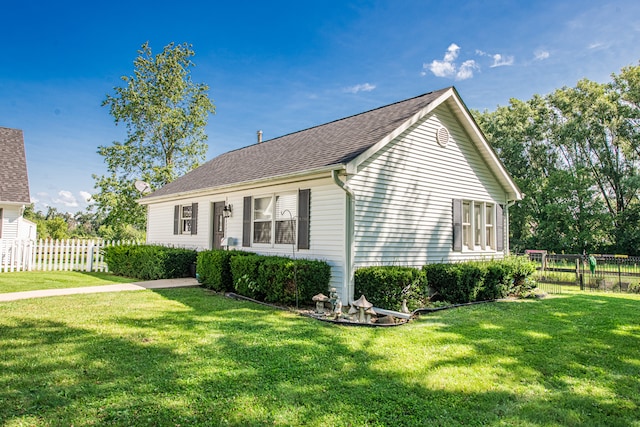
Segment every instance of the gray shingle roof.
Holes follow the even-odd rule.
[[[242,183],[308,171],[331,166],[345,164],[352,160],[395,130],[420,110],[426,107],[450,88],[429,93],[345,118],[222,154],[145,197],[152,198]]]
[[[0,202],[15,202],[29,204],[30,200],[29,188],[26,157],[22,130],[0,127]]]

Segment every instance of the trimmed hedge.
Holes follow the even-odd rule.
[[[458,263],[454,264],[430,264],[423,267],[431,291],[438,294],[441,299],[454,304],[464,303],[475,301],[479,290],[483,284],[483,272],[481,267],[475,263]]]
[[[230,291],[234,290],[233,278],[231,272],[231,258],[234,256],[245,256],[252,255],[254,253],[236,250],[208,250],[199,252],[197,256],[197,266],[196,270],[198,279],[204,286],[219,292]]]
[[[326,262],[314,260],[300,259],[295,260],[285,257],[253,255],[249,256],[232,256],[230,264],[235,291],[239,294],[262,301],[286,304],[294,304],[296,300],[296,289],[298,294],[298,301],[310,303],[314,294],[328,292],[330,276],[330,267]]]
[[[400,311],[402,307],[402,300],[407,299],[407,307],[411,310],[424,306],[426,293],[426,277],[423,271],[417,268],[393,266],[376,266],[361,268],[355,271],[354,279],[355,283],[354,298],[364,295],[374,306],[392,310]]]
[[[121,246],[110,246],[103,249],[104,258],[110,273],[117,275],[145,280],[150,280],[185,277],[190,276],[190,268],[196,261],[197,252],[193,250],[152,245],[123,245]]]
[[[536,284],[527,279],[535,272],[536,266],[528,258],[512,256],[504,259],[485,262],[472,261],[468,262],[448,264],[430,264],[423,267],[431,292],[438,295],[440,299],[454,304],[503,298],[510,295],[522,296]]]

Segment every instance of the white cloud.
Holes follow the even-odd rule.
[[[454,62],[457,57],[459,53],[460,47],[453,42],[448,48],[446,52],[442,61],[438,60],[434,60],[429,64],[423,64],[423,69],[429,69],[435,76],[440,77],[449,77],[455,75],[456,71],[456,65]],[[423,70],[423,75],[426,74]]]
[[[453,43],[448,47],[447,52],[444,57],[444,61],[447,62],[453,62],[458,56],[458,52],[459,54],[460,47],[454,43]]]
[[[476,62],[472,60],[466,60],[458,67],[455,61],[459,57],[460,47],[453,42],[448,48],[442,60],[434,60],[428,64],[423,64],[423,70],[421,75],[426,75],[426,70],[428,70],[437,77],[453,77],[457,80],[464,80],[473,77],[473,69],[480,69]]]
[[[476,54],[480,56],[484,56],[492,58],[493,62],[489,67],[492,68],[503,66],[512,66],[515,60],[513,56],[505,55],[499,53],[493,54],[482,51],[477,49]]]
[[[79,191],[79,193],[83,200],[87,202],[87,203],[91,203],[93,202],[92,195],[91,193],[83,191]]]
[[[490,67],[492,68],[502,66],[509,66],[513,65],[514,61],[514,57],[512,56],[504,56],[500,54],[493,54],[492,57],[494,61],[492,65]]]
[[[367,83],[363,83],[365,84],[360,84],[345,88],[344,91],[349,93],[368,92],[373,91],[376,87],[377,86]]]
[[[62,190],[58,192],[58,198],[54,198],[52,202],[64,205],[66,207],[74,207],[72,208],[78,207],[78,203],[76,198],[71,191]]]
[[[537,60],[544,60],[549,58],[550,57],[550,53],[547,51],[542,49],[538,49],[534,51],[534,59]]]
[[[465,80],[473,77],[473,69],[479,69],[479,67],[474,60],[465,60],[461,65],[456,75],[456,80]]]

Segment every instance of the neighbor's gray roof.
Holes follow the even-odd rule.
[[[152,198],[248,182],[318,169],[335,165],[346,164],[391,133],[419,111],[427,106],[450,88],[446,88],[325,124],[279,137],[274,139],[222,154],[145,197]]]
[[[29,204],[30,200],[26,156],[24,147],[23,134],[22,130],[0,127],[0,202],[15,202]]]

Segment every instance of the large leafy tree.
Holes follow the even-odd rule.
[[[476,113],[478,122],[512,175],[525,194],[525,198],[512,209],[512,246],[520,249],[531,248],[577,252],[584,250],[611,251],[633,254],[640,253],[640,234],[639,229],[640,205],[638,198],[640,187],[640,66],[624,68],[619,75],[614,75],[611,83],[602,84],[583,79],[573,88],[561,88],[546,96],[535,95],[530,101],[511,100],[509,107],[500,107],[494,112]]]
[[[117,125],[123,124],[126,128],[127,136],[123,142],[114,142],[108,146],[99,146],[98,153],[105,159],[108,175],[94,176],[97,193],[93,195],[98,211],[105,217],[104,225],[118,227],[130,225],[143,230],[146,220],[144,208],[135,201],[141,196],[134,184],[137,179],[147,182],[151,190],[155,190],[199,165],[205,158],[207,149],[205,129],[209,115],[215,113],[215,108],[208,96],[209,87],[205,84],[197,84],[192,81],[190,71],[194,64],[191,60],[195,53],[189,44],[168,44],[160,54],[154,55],[149,44],[145,43],[138,52],[138,57],[134,60],[134,75],[122,77],[123,85],[114,89],[114,94],[107,96],[102,105],[107,106]]]

